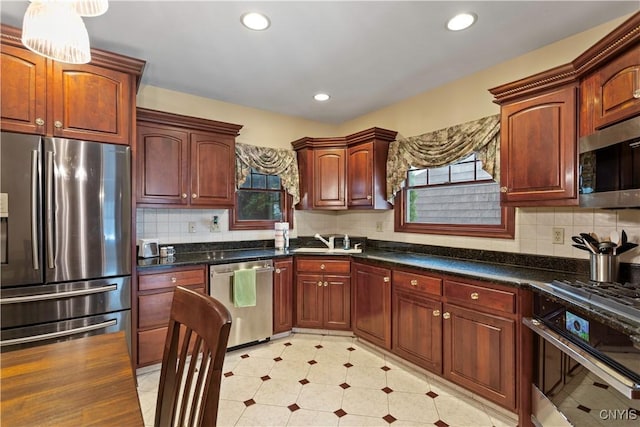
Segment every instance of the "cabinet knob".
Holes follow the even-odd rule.
[[[175,277],[171,277],[171,281],[172,283],[176,283],[177,282],[177,278]]]
[[[321,270],[324,270],[325,269],[325,265],[323,264],[321,264],[320,267]]]
[[[635,89],[633,93],[633,97],[636,99],[640,98],[640,89]]]
[[[187,198],[187,194],[186,193],[182,193],[182,198],[185,199]]]
[[[35,123],[39,126],[43,126],[45,123],[45,121],[41,118],[36,118]]]
[[[418,285],[418,281],[416,279],[412,279],[410,282],[410,283],[412,286],[416,286]]]
[[[478,300],[479,298],[479,294],[476,292],[474,292],[470,294],[470,298],[473,300]]]
[[[279,274],[281,271],[278,267],[275,271],[276,274]]]
[[[384,277],[383,280],[384,283],[386,283],[390,282],[390,277]]]
[[[448,312],[446,312],[442,314],[442,317],[445,319],[449,319],[450,317],[450,313]]]
[[[328,286],[328,282],[326,280],[324,283],[325,288],[326,287]]]
[[[195,193],[193,193],[192,196],[193,199],[195,199],[199,196]]]
[[[440,310],[433,310],[433,316],[436,317],[440,316],[441,313]]]
[[[501,188],[500,186],[500,192],[505,193],[509,190],[507,188],[506,186],[502,186]]]
[[[318,281],[318,284],[316,284],[320,287],[323,285],[322,282],[323,281]]]
[[[54,124],[55,127],[59,129],[63,126],[61,121],[55,121]]]
[[[371,200],[372,198],[372,196],[371,195],[367,195],[366,199],[367,197],[367,200]]]

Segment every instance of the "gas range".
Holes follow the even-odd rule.
[[[586,304],[612,313],[631,322],[633,324],[640,324],[640,284],[636,283],[606,283],[589,281],[587,282],[577,281],[555,280],[545,286],[549,290],[565,299],[580,305]]]

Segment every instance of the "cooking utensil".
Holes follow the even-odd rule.
[[[578,236],[572,236],[571,238],[574,242],[575,243],[579,245],[584,245],[584,242],[582,238]]]
[[[590,249],[584,245],[574,244],[572,246],[579,249],[587,251],[591,253],[592,253]]]
[[[582,238],[585,245],[589,248],[590,248],[591,252],[595,254],[599,253],[598,246],[598,241],[588,233],[579,233]]]
[[[638,246],[638,244],[630,242],[625,242],[625,243],[616,248],[616,255],[619,255]]]
[[[625,245],[623,244],[627,243],[627,235],[625,231],[623,229],[621,232],[621,236],[620,245]]]
[[[612,230],[609,237],[611,242],[617,245],[620,243],[620,236],[616,229],[613,232]]]

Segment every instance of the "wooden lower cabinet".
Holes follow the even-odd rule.
[[[353,285],[353,330],[354,334],[381,347],[391,350],[391,270],[359,263],[354,263],[352,275]]]
[[[453,304],[444,303],[443,308],[443,355],[444,377],[476,393],[481,396],[512,410],[516,410],[516,386],[518,382],[516,375],[516,343],[515,339],[516,329],[515,320],[466,308]]]
[[[398,355],[424,368],[439,374],[442,374],[442,305],[439,301],[403,291],[394,291],[393,296],[393,352]]]
[[[310,328],[347,330],[351,329],[351,287],[350,260],[342,260],[315,258],[296,258],[296,317],[295,326],[303,328]]]
[[[137,367],[145,366],[161,362],[163,354],[174,290],[176,286],[182,286],[205,294],[207,281],[206,266],[196,266],[172,268],[147,269],[138,272],[138,286],[136,303],[137,305],[136,342],[134,359]]]
[[[273,334],[290,331],[293,326],[293,258],[290,257],[285,259],[275,259],[274,264],[273,289]]]

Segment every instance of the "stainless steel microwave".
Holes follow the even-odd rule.
[[[594,208],[640,208],[640,116],[639,116],[602,129],[591,135],[581,138],[579,142],[579,201],[581,207]]]

